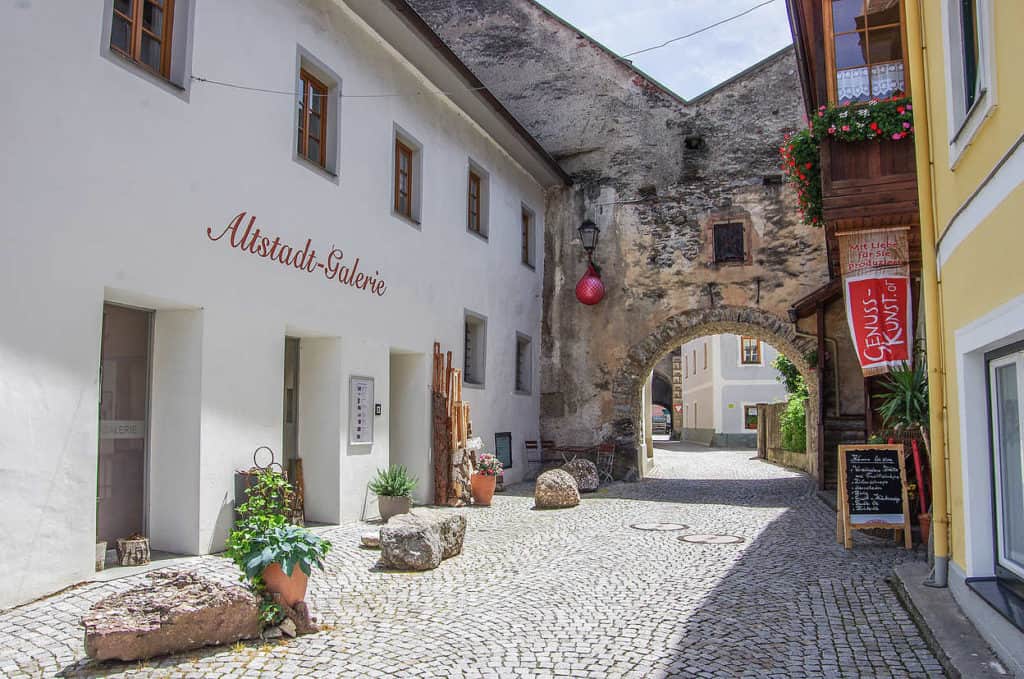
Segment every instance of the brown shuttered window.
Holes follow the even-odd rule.
[[[300,70],[301,96],[299,103],[297,149],[300,156],[326,169],[328,97],[328,87],[305,70]]]
[[[171,44],[174,0],[114,0],[113,5],[110,46],[112,50],[165,78],[169,78],[171,57]]]
[[[531,256],[532,250],[532,218],[530,213],[524,208],[521,215],[522,227],[522,250],[521,257],[522,263],[532,267],[533,265]]]
[[[468,184],[468,227],[470,231],[479,234],[481,233],[481,178],[474,172],[470,170]]]
[[[394,212],[412,220],[413,184],[413,150],[401,141],[396,139],[395,148]]]

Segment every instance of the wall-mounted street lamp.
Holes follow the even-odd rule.
[[[583,247],[589,258],[592,258],[592,254],[596,247],[599,239],[600,229],[594,222],[588,219],[583,222],[578,229],[578,233]]]
[[[586,219],[578,229],[580,240],[588,258],[588,266],[587,271],[577,284],[576,289],[577,300],[586,305],[595,305],[603,299],[605,292],[604,286],[599,273],[593,262],[592,256],[598,242],[600,230],[592,220]]]

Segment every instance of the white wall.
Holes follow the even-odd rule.
[[[512,431],[515,466],[505,476],[511,482],[523,475],[522,439],[538,438],[538,394],[514,395],[515,332],[540,338],[541,256],[534,271],[520,264],[520,204],[532,206],[543,234],[543,188],[449,101],[436,96],[345,99],[341,103],[339,177],[335,181],[293,159],[293,98],[192,82],[185,91],[172,90],[109,55],[104,43],[104,2],[87,3],[7,3],[0,7],[0,77],[10,93],[0,111],[5,161],[0,168],[0,222],[6,246],[0,250],[4,323],[0,332],[0,499],[13,510],[0,516],[7,547],[0,554],[0,567],[17,576],[0,587],[0,606],[26,600],[87,576],[92,571],[95,515],[99,343],[102,305],[114,289],[157,310],[152,444],[164,451],[176,445],[190,466],[173,471],[152,465],[150,525],[170,545],[202,552],[220,549],[230,524],[234,470],[250,466],[252,450],[262,444],[280,451],[284,335],[334,339],[315,349],[329,373],[317,376],[327,419],[322,428],[300,419],[300,442],[329,473],[337,455],[337,477],[306,475],[314,518],[349,520],[362,515],[368,477],[389,460],[388,410],[376,422],[376,442],[367,448],[348,445],[348,378],[355,373],[376,379],[376,401],[388,405],[389,348],[428,354],[435,339],[461,359],[463,309],[487,315],[487,388],[468,392],[475,430],[491,448],[495,431]],[[341,76],[346,94],[422,90],[422,79],[346,10],[330,2],[220,0],[195,4],[191,56],[194,75],[272,89],[292,88],[299,45]],[[383,297],[292,269],[210,240],[243,210],[256,217],[258,227],[299,247],[309,238],[322,261],[333,246],[388,283]],[[424,144],[422,222],[418,229],[390,214],[391,140],[396,123]],[[489,241],[468,234],[465,223],[466,167],[470,156],[490,173]],[[183,496],[191,507],[171,509],[169,499],[192,476],[195,486]],[[32,69],[23,68],[25,54],[34,54]],[[179,361],[188,373],[171,375]]]

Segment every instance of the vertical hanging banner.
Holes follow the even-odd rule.
[[[904,227],[884,229],[838,233],[841,270],[844,282],[847,318],[863,374],[867,376],[888,372],[892,367],[912,361],[912,319],[909,265],[908,229]]]

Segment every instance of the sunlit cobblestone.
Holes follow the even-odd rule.
[[[469,524],[464,553],[426,574],[387,573],[374,568],[378,553],[357,547],[366,524],[353,524],[326,530],[335,545],[326,574],[315,574],[309,598],[325,629],[320,633],[278,643],[252,643],[130,664],[90,664],[84,657],[80,616],[97,599],[140,583],[142,577],[88,584],[0,614],[0,676],[211,677],[757,677],[941,677],[942,670],[884,580],[896,562],[913,557],[889,543],[858,535],[855,549],[847,553],[834,541],[834,515],[816,498],[808,478],[752,459],[750,452],[660,452],[654,478],[638,484],[617,484],[586,497],[575,510],[532,511],[531,487],[521,486],[497,497],[491,509],[463,509]],[[745,539],[738,545],[693,545],[676,539],[684,533],[732,534]],[[232,564],[216,556],[194,559],[191,567],[233,579]],[[629,526],[646,522],[682,523],[687,531],[640,531]]]

